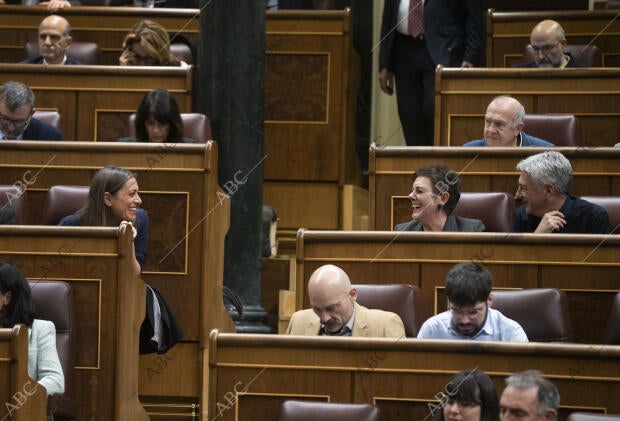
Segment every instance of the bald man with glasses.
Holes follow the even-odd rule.
[[[430,318],[424,322],[416,338],[423,339],[464,339],[486,341],[499,341],[528,342],[527,336],[519,324],[491,307],[492,303],[492,277],[489,271],[481,264],[470,262],[454,265],[447,274],[445,282],[445,289],[448,300],[448,310]]]
[[[565,32],[561,25],[557,22],[553,20],[544,20],[537,24],[533,29],[530,36],[530,46],[536,59],[532,62],[521,63],[514,66],[521,68],[567,68],[580,67],[571,54],[565,51],[567,46]]]
[[[0,89],[0,140],[62,140],[62,133],[56,128],[51,125],[33,118],[35,97],[33,91],[27,86],[19,82],[9,81],[4,84]]]

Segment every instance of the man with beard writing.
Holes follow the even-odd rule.
[[[453,266],[446,276],[445,289],[448,300],[448,310],[430,318],[424,322],[417,337],[421,339],[459,339],[528,342],[528,338],[521,326],[498,311],[491,308],[492,300],[492,277],[489,271],[482,265],[471,262],[465,262]]]

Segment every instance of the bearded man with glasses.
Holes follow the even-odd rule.
[[[62,133],[56,128],[51,125],[33,118],[35,97],[33,91],[27,86],[19,82],[9,81],[4,84],[0,89],[0,139],[5,140],[62,140]]]
[[[456,264],[447,274],[445,282],[445,290],[448,300],[448,310],[430,318],[424,322],[416,338],[423,339],[468,339],[472,340],[528,342],[527,336],[519,324],[491,307],[492,301],[492,277],[489,271],[480,264],[469,262]]]
[[[564,30],[560,24],[553,20],[544,20],[537,24],[532,31],[530,37],[530,44],[528,48],[532,50],[535,58],[533,62],[522,63],[514,66],[521,68],[565,68],[580,67],[571,54],[565,51],[567,44]]]

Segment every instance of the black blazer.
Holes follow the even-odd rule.
[[[39,120],[32,118],[28,126],[23,134],[23,140],[63,140],[63,136],[61,131],[55,127],[49,124]]]
[[[22,64],[43,64],[43,58],[44,57],[40,56],[39,57],[28,59],[21,62],[19,63]],[[72,58],[67,56],[67,61],[63,64],[70,65],[81,65],[82,63]]]
[[[424,0],[424,29],[426,46],[435,65],[441,64],[445,66],[459,67],[464,60],[474,64],[478,63],[482,45],[482,12],[479,0]],[[400,0],[385,0],[382,22],[379,64],[379,69],[393,70],[392,50],[394,45]]]

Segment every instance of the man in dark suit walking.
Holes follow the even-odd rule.
[[[71,33],[71,28],[68,21],[63,17],[56,15],[50,15],[42,20],[39,27],[38,36],[39,52],[40,56],[23,61],[22,64],[47,64],[51,65],[66,64],[81,64],[81,63],[67,56],[66,52],[72,41]]]
[[[392,95],[394,90],[394,78],[396,82],[399,115],[407,145],[412,146],[433,146],[434,102],[434,78],[436,66],[440,64],[447,67],[473,67],[478,60],[482,45],[482,14],[479,0],[385,0],[382,23],[380,45],[380,87],[387,95]]]
[[[4,84],[0,89],[0,139],[13,140],[62,140],[62,133],[56,128],[51,125],[33,118],[34,110],[34,101],[35,97],[33,91],[27,86],[19,82],[9,81]]]

